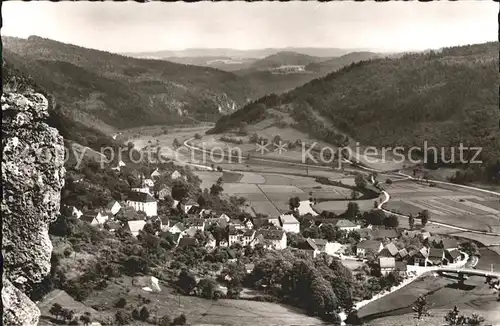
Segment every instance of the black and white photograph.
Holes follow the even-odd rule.
[[[105,325],[278,326],[360,325],[371,326],[500,326],[500,112],[499,5],[496,1],[268,1],[205,1],[193,2],[127,1],[8,1],[1,3],[2,79],[2,324],[8,326]]]

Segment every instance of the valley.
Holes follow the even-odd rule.
[[[418,2],[405,4],[405,10],[390,2],[355,10],[352,3],[223,3],[219,2],[179,3],[84,3],[55,6],[50,3],[13,2],[1,7],[6,26],[2,26],[2,199],[4,276],[2,325],[14,326],[80,325],[85,326],[212,326],[381,325],[500,326],[500,144],[498,98],[498,44],[495,34],[486,34],[487,2],[471,7],[467,3],[427,4],[425,15]]]

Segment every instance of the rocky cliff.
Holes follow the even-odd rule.
[[[3,246],[2,250],[3,260],[3,280],[2,299],[4,312],[3,317],[3,325],[13,326],[18,325],[26,326],[37,325],[40,313],[37,307],[28,297],[33,285],[40,282],[50,271],[50,261],[52,246],[48,233],[49,223],[55,220],[60,208],[60,192],[64,182],[64,148],[63,139],[56,129],[48,126],[45,122],[48,117],[48,101],[43,95],[29,91],[5,93],[1,97],[2,113],[2,202],[1,211],[3,222]]]

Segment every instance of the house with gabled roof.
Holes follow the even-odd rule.
[[[92,225],[100,225],[105,223],[109,218],[109,216],[105,213],[99,210],[94,210],[92,211],[88,211],[84,212],[80,219]]]
[[[245,230],[241,237],[241,242],[243,246],[246,246],[251,244],[255,237],[256,231],[254,230]]]
[[[285,231],[283,230],[262,229],[257,231],[256,235],[261,236],[263,240],[263,244],[265,248],[273,248],[277,250],[281,250],[286,248],[287,246],[287,239]]]
[[[159,218],[160,224],[160,229],[163,231],[168,231],[172,225],[171,226],[171,221],[167,216],[163,215],[162,214]]]
[[[395,244],[391,242],[392,243],[389,243],[380,251],[379,256],[384,257],[396,257],[396,256],[399,252],[399,251]]]
[[[107,205],[106,207],[106,211],[110,212],[113,215],[115,215],[120,211],[121,207],[120,203],[119,202],[115,200],[111,200]]]
[[[399,238],[400,234],[401,235],[397,230],[393,229],[378,229],[372,231],[372,235],[373,239],[384,239],[393,240]]]
[[[310,257],[314,259],[320,252],[317,246],[313,240],[309,238],[308,238],[303,241],[299,243],[298,242],[297,248],[308,254]]]
[[[174,170],[170,176],[171,179],[174,180],[178,179],[182,176],[176,169],[175,172]]]
[[[356,224],[349,220],[345,219],[326,219],[321,221],[319,225],[320,229],[323,225],[328,224],[330,224],[334,226],[339,228],[341,230],[348,232],[361,229],[361,225]]]
[[[380,274],[383,276],[387,275],[394,271],[396,268],[396,262],[394,257],[379,257],[379,262]]]
[[[208,249],[214,249],[216,246],[216,240],[212,233],[211,232],[207,232],[207,242],[205,246]]]
[[[300,233],[300,224],[298,220],[292,215],[294,214],[283,214],[279,216],[280,225],[283,229],[285,232],[296,233]]]
[[[126,226],[128,229],[132,234],[135,238],[144,227],[146,223],[146,221],[144,220],[135,220],[131,221],[127,221]]]
[[[446,265],[458,263],[462,258],[462,256],[459,250],[457,249],[446,249],[444,253],[444,264]]]
[[[204,209],[199,206],[193,206],[188,210],[187,214],[190,215],[196,215],[201,217],[200,215],[203,210]]]
[[[335,242],[331,242],[325,239],[312,239],[316,245],[320,253],[324,253],[328,255],[333,255],[335,254],[342,249],[343,245],[341,243]]]
[[[154,180],[155,179],[159,178],[161,175],[161,174],[158,168],[157,168],[150,174],[150,178]]]
[[[194,227],[199,230],[202,231],[206,230],[205,229],[205,219],[201,218],[185,218],[183,221],[186,227]]]
[[[228,245],[231,246],[237,243],[240,243],[241,231],[234,228],[235,227],[230,227],[228,233]]]
[[[428,264],[428,260],[429,252],[427,248],[425,247],[420,248],[422,249],[417,250],[413,250],[409,252],[408,264],[411,264],[417,266],[422,266],[426,267]]]
[[[406,248],[402,248],[398,253],[396,257],[396,260],[400,260],[399,261],[403,260],[407,258],[409,254]]]
[[[184,235],[188,237],[194,237],[198,231],[198,229],[196,227],[192,226],[190,227],[183,232]]]
[[[173,234],[184,233],[186,229],[186,228],[182,222],[178,222],[172,226],[169,230],[169,232]]]
[[[444,256],[444,250],[440,248],[430,248],[428,254],[428,262],[435,266],[439,266],[443,264]]]
[[[166,197],[171,196],[171,189],[166,186],[162,186],[159,191],[156,192],[156,197],[161,200],[165,199]]]
[[[383,243],[377,240],[363,240],[358,243],[356,247],[356,255],[360,257],[364,257],[368,252],[373,252],[371,253],[378,254],[383,248]]]
[[[148,178],[143,180],[143,185],[150,188],[154,187],[154,181],[151,179]]]
[[[157,216],[157,202],[151,195],[147,193],[131,191],[128,195],[127,201],[127,205],[133,207],[137,211],[141,211],[145,212],[147,216]]]
[[[244,224],[245,228],[249,229],[253,229],[254,226],[252,220],[249,218],[245,219],[243,222],[243,226]]]
[[[196,246],[197,242],[197,241],[195,238],[191,237],[182,237],[178,243],[178,247],[184,248],[187,247],[192,247]]]
[[[234,228],[238,230],[244,230],[246,228],[245,226],[240,220],[236,219],[231,219],[229,222],[230,227]]]
[[[115,232],[122,227],[121,223],[120,223],[116,221],[107,221],[104,225],[105,229],[106,229],[111,232]]]
[[[191,198],[189,198],[186,203],[181,203],[181,207],[182,211],[186,214],[188,214],[189,210],[194,206],[199,206],[199,205],[196,201]]]

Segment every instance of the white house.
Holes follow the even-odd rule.
[[[396,269],[396,265],[395,258],[393,257],[379,257],[379,261],[380,273],[382,276],[388,275],[389,274]]]
[[[181,204],[181,206],[185,214],[187,214],[192,207],[195,206],[199,206],[199,204],[197,202],[190,198],[185,204]]]
[[[281,227],[280,221],[279,217],[269,217],[268,219],[268,223],[269,223],[277,227]]]
[[[99,211],[88,211],[83,214],[80,219],[89,223],[92,225],[98,225],[103,224],[108,221],[109,217],[108,215],[103,212]]]
[[[153,180],[148,178],[149,179],[144,179],[143,181],[143,185],[147,187],[151,187],[150,188],[154,186],[154,182]]]
[[[238,230],[234,229],[230,229],[229,231],[228,240],[228,245],[231,246],[235,244],[236,243],[240,243],[240,233]]]
[[[127,201],[127,205],[133,207],[137,211],[141,211],[145,212],[147,216],[157,216],[157,202],[150,194],[142,192],[135,192],[133,191],[129,193]]]
[[[127,221],[127,224],[128,228],[132,234],[132,235],[136,237],[139,233],[139,231],[143,229],[146,223],[146,221],[142,220],[134,220],[132,221]]]
[[[173,234],[184,233],[186,229],[186,228],[183,223],[179,222],[178,222],[169,229],[169,232]]]
[[[162,175],[161,174],[158,169],[157,167],[151,174],[150,177],[152,179],[158,178]]]
[[[107,204],[106,209],[108,211],[113,215],[115,215],[120,211],[121,207],[121,206],[116,200],[112,200]]]
[[[259,239],[259,243],[261,238],[264,243],[263,243],[266,248],[273,248],[277,250],[284,250],[287,246],[287,239],[286,234],[284,230],[259,230],[257,233]]]
[[[77,207],[71,206],[70,205],[69,210],[70,215],[79,219],[83,214],[83,212],[76,208]]]
[[[329,219],[331,220],[327,220],[323,221],[320,225],[320,228],[325,225],[327,224],[331,224],[336,227],[337,227],[341,230],[348,232],[361,229],[361,225],[358,225],[346,219]]]
[[[335,242],[329,242],[328,240],[324,239],[312,239],[321,253],[325,253],[328,255],[333,255],[337,253],[341,250],[343,246],[341,243]]]
[[[173,180],[177,179],[181,177],[181,175],[177,170],[173,172],[170,176],[171,179]]]
[[[280,222],[280,224],[283,229],[286,232],[296,233],[300,233],[300,224],[296,218],[291,214],[283,214],[279,216]]]
[[[375,240],[363,240],[357,244],[356,253],[357,256],[363,257],[369,252],[373,252],[374,254],[378,254],[383,249],[383,245],[382,242]]]
[[[251,220],[250,219],[246,219],[243,223],[244,223],[244,226],[248,229],[253,229],[254,226]]]
[[[121,159],[118,163],[118,167],[122,167],[126,166],[126,165]]]
[[[214,249],[216,246],[216,240],[214,236],[213,236],[211,232],[208,232],[207,237],[207,242],[205,246],[208,249]]]
[[[140,192],[145,193],[151,195],[152,195],[151,191],[149,187],[143,186],[144,187],[132,188],[131,187],[131,191],[134,192]]]
[[[244,232],[241,237],[241,242],[243,246],[247,246],[251,244],[254,239],[256,231],[254,230],[248,230]]]
[[[219,216],[219,220],[222,222],[223,220],[226,224],[227,223],[230,221],[230,217],[224,213],[223,213]]]

